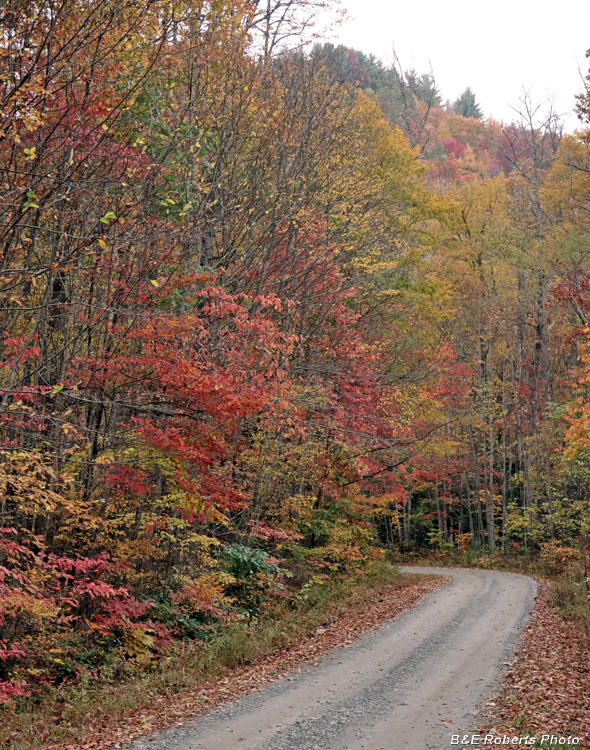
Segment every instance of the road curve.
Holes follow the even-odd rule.
[[[297,673],[220,710],[151,739],[137,742],[128,750],[292,750],[450,750],[451,735],[470,733],[476,729],[476,718],[490,698],[518,643],[518,635],[528,616],[536,593],[536,582],[524,576],[491,571],[404,567],[405,572],[442,574],[448,582],[424,598],[417,607],[349,645],[329,652],[317,666],[307,666]]]

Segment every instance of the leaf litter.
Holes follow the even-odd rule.
[[[536,604],[523,634],[521,647],[505,678],[499,695],[486,712],[484,733],[493,733],[497,735],[522,736],[529,734],[538,738],[548,734],[558,738],[571,736],[580,737],[580,748],[590,748],[590,644],[581,631],[571,622],[562,617],[548,605],[552,585],[546,580],[538,579],[539,587]]]

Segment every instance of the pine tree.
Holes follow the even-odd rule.
[[[464,117],[470,117],[478,119],[483,119],[483,113],[475,98],[474,94],[470,87],[467,87],[457,100],[453,104],[452,108],[455,113],[463,116]]]

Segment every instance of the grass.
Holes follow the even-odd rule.
[[[398,569],[384,561],[378,561],[360,573],[354,573],[308,589],[297,599],[273,601],[259,617],[249,624],[244,621],[235,622],[207,644],[193,641],[178,643],[168,655],[145,665],[114,660],[103,669],[99,679],[53,688],[37,702],[31,699],[21,702],[18,708],[5,709],[0,716],[0,746],[14,750],[40,750],[48,747],[75,746],[88,738],[87,726],[112,726],[153,705],[155,700],[174,696],[196,685],[229,673],[235,668],[250,664],[307,634],[336,616],[340,612],[360,607],[376,593],[412,585],[416,581],[400,575]]]

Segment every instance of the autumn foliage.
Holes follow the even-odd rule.
[[[380,556],[384,545],[408,550],[430,547],[531,552],[559,540],[581,552],[588,530],[588,285],[576,238],[587,241],[587,143],[581,135],[562,140],[530,121],[508,127],[427,104],[430,81],[413,77],[397,110],[373,73],[354,55],[283,48],[274,19],[260,19],[256,3],[101,0],[42,4],[10,0],[0,9],[0,555],[0,700],[7,704],[66,682],[100,677],[118,657],[131,670],[147,664],[180,639],[210,639],[232,620],[250,621],[272,597],[297,597],[303,587]]]
[[[1,482],[2,698],[6,702],[58,683],[96,675],[114,649],[130,662],[149,661],[177,638],[207,638],[235,616],[253,617],[267,597],[283,596],[286,573],[300,582],[361,563],[373,554],[372,513],[402,491],[389,459],[399,441],[400,385],[385,375],[393,344],[378,332],[395,313],[391,291],[400,275],[400,257],[423,253],[421,224],[439,210],[425,188],[416,155],[368,97],[299,53],[260,61],[255,55],[256,17],[250,5],[101,2],[89,5],[69,0],[41,9],[19,0],[4,6],[1,56],[2,286]],[[411,426],[400,421],[404,441],[415,438]]]

